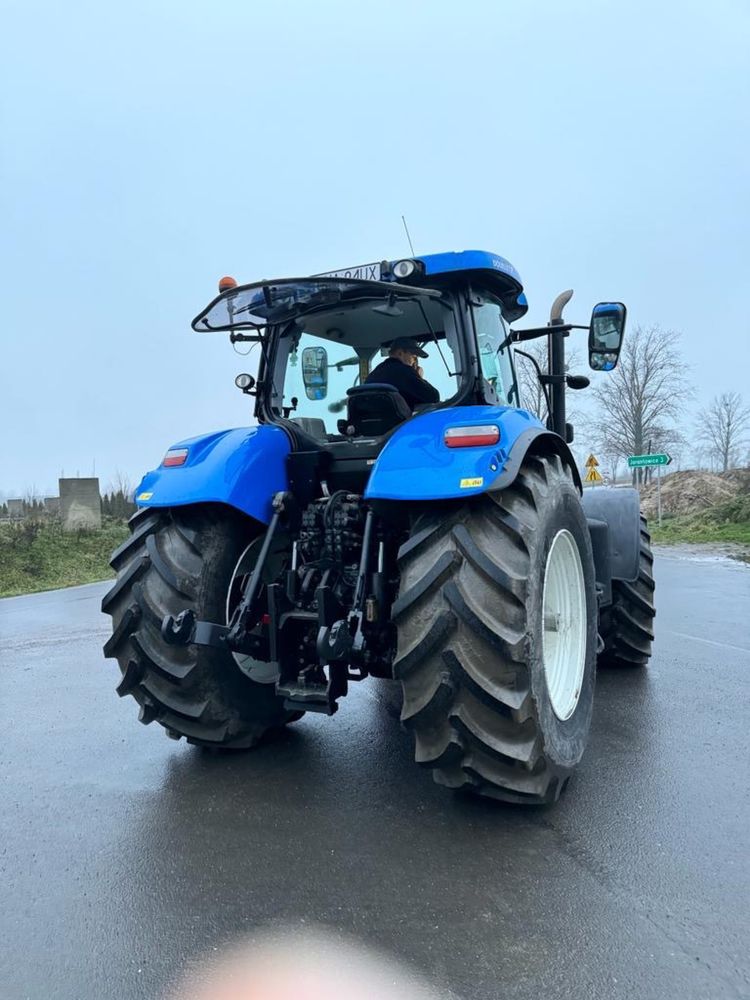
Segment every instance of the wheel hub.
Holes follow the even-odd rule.
[[[555,536],[550,547],[546,562],[543,595],[543,663],[550,701],[556,716],[563,721],[571,717],[578,703],[585,668],[586,648],[586,599],[583,569],[577,544],[569,531],[562,529]]]

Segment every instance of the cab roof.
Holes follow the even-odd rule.
[[[306,299],[308,307],[322,305],[326,295],[353,289],[359,294],[377,292],[381,297],[386,289],[397,287],[399,297],[439,295],[443,289],[470,284],[473,291],[490,294],[501,302],[504,317],[511,323],[527,313],[528,305],[519,273],[511,263],[499,255],[484,251],[468,250],[417,256],[355,266],[301,278],[290,278],[239,285],[233,278],[225,277],[219,283],[220,293],[191,323],[197,332],[258,329],[290,317],[302,306],[301,297]],[[314,303],[316,297],[322,301]]]
[[[439,279],[444,275],[448,280],[452,275],[466,277],[472,280],[477,287],[497,295],[503,303],[503,311],[508,321],[516,321],[528,311],[528,305],[520,275],[514,266],[506,259],[494,253],[478,250],[457,251],[415,256],[411,259],[422,263],[425,278],[437,279],[434,284],[443,284]],[[399,261],[391,261],[392,269]],[[414,283],[418,284],[419,280],[415,279]]]

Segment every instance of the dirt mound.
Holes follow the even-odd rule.
[[[734,485],[739,492],[750,492],[750,468],[737,468],[721,474],[721,478],[726,482]]]
[[[738,469],[721,475],[700,471],[682,471],[662,476],[661,487],[662,510],[665,515],[682,515],[693,514],[732,500],[740,493],[750,489],[750,469]],[[657,509],[657,486],[655,479],[641,491],[641,504],[645,514],[649,517],[655,516]]]

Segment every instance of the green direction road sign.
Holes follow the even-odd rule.
[[[671,463],[671,456],[665,453],[659,454],[652,454],[629,456],[627,460],[628,464],[631,468],[668,465]]]

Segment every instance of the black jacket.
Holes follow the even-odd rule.
[[[418,404],[438,402],[440,398],[439,393],[432,385],[420,377],[412,367],[394,357],[389,357],[379,364],[368,376],[365,384],[378,383],[383,383],[395,386],[412,410]]]

